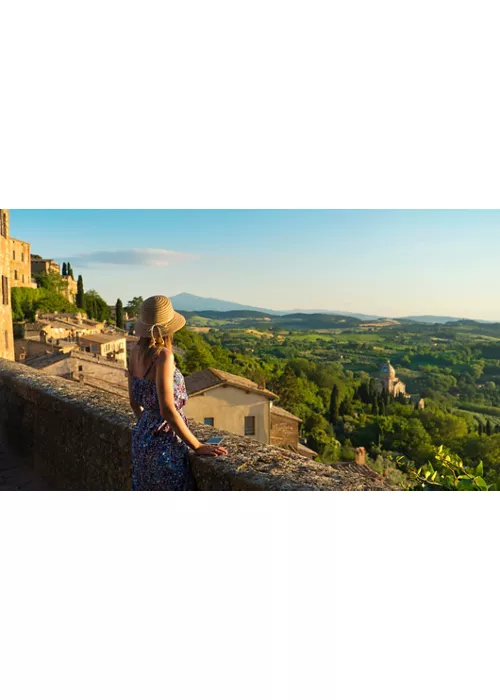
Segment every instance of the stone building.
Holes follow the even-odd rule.
[[[62,293],[65,298],[71,303],[75,303],[77,292],[77,283],[70,274],[65,276],[62,276],[62,280],[65,282],[65,286],[63,288]]]
[[[67,351],[63,350],[54,352],[29,356],[24,359],[23,363],[48,375],[61,377],[78,382],[83,385],[94,387],[128,399],[128,374],[121,364],[115,361],[110,361],[99,356],[95,356],[80,350],[75,346]]]
[[[94,334],[84,337],[78,339],[78,346],[85,352],[91,353],[97,356],[116,361],[125,369],[127,364],[126,349],[126,336],[122,335],[100,333],[102,334]]]
[[[14,348],[13,327],[10,286],[10,263],[11,259],[10,242],[10,228],[9,211],[6,209],[0,209],[0,274],[1,280],[0,303],[0,357],[14,361]]]
[[[310,456],[317,454],[300,445],[298,431],[301,420],[287,411],[272,404],[279,397],[264,387],[243,377],[212,368],[191,374],[186,379],[186,387],[189,398],[185,411],[188,418],[210,426],[242,436],[251,437],[263,443],[291,449],[300,453],[302,449]]]
[[[42,259],[31,255],[31,271],[33,275],[41,274],[44,273],[48,274],[53,273],[60,274],[60,265],[52,259]]]
[[[389,359],[381,368],[378,380],[377,381],[377,387],[379,391],[386,390],[391,395],[395,397],[399,396],[410,397],[406,392],[406,385],[396,376],[396,372]]]
[[[10,268],[10,277],[11,287],[36,288],[36,283],[32,281],[31,262],[31,247],[29,243],[14,238],[10,238],[10,249],[11,253]]]

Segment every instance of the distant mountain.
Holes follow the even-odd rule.
[[[206,298],[186,293],[181,293],[170,298],[175,308],[184,311],[203,311],[207,310],[216,311],[229,311],[244,310],[260,312],[267,314],[275,314],[272,310],[251,306],[247,306],[236,303],[221,300],[212,298]]]
[[[181,293],[172,297],[171,300],[175,308],[185,312],[200,311],[252,311],[262,313],[273,316],[279,316],[295,314],[325,314],[341,316],[359,319],[368,321],[377,319],[377,316],[348,312],[319,309],[311,309],[275,310],[247,305],[211,298],[201,297],[187,293]]]
[[[489,321],[474,319],[468,319],[461,317],[438,316],[430,315],[423,315],[419,316],[408,316],[401,318],[396,319],[399,321],[413,321],[421,323],[433,323],[437,324],[452,323],[470,321],[477,323],[494,323],[493,321]]]

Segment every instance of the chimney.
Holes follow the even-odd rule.
[[[357,447],[355,450],[355,460],[356,464],[363,466],[366,465],[366,449],[363,447]]]

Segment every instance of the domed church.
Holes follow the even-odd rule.
[[[381,368],[378,380],[377,381],[377,387],[379,391],[385,390],[390,394],[396,397],[401,395],[405,397],[410,397],[406,392],[406,385],[396,376],[396,372],[389,359]]]

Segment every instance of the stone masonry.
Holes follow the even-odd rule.
[[[13,360],[14,358],[14,346],[12,317],[10,285],[10,230],[9,211],[6,209],[0,209],[0,276],[1,280],[0,299],[0,357]]]
[[[135,419],[126,400],[102,391],[85,387],[58,377],[47,376],[31,368],[5,360],[0,360],[0,440],[5,439],[7,451],[23,458],[24,467],[28,466],[51,490],[129,490],[131,478],[131,432]],[[191,453],[191,464],[199,490],[275,490],[282,491],[305,490],[394,490],[386,481],[368,467],[354,463],[331,465],[321,464],[282,449],[204,426],[192,424],[193,431],[203,441],[216,434],[223,435],[228,457],[201,457]]]

